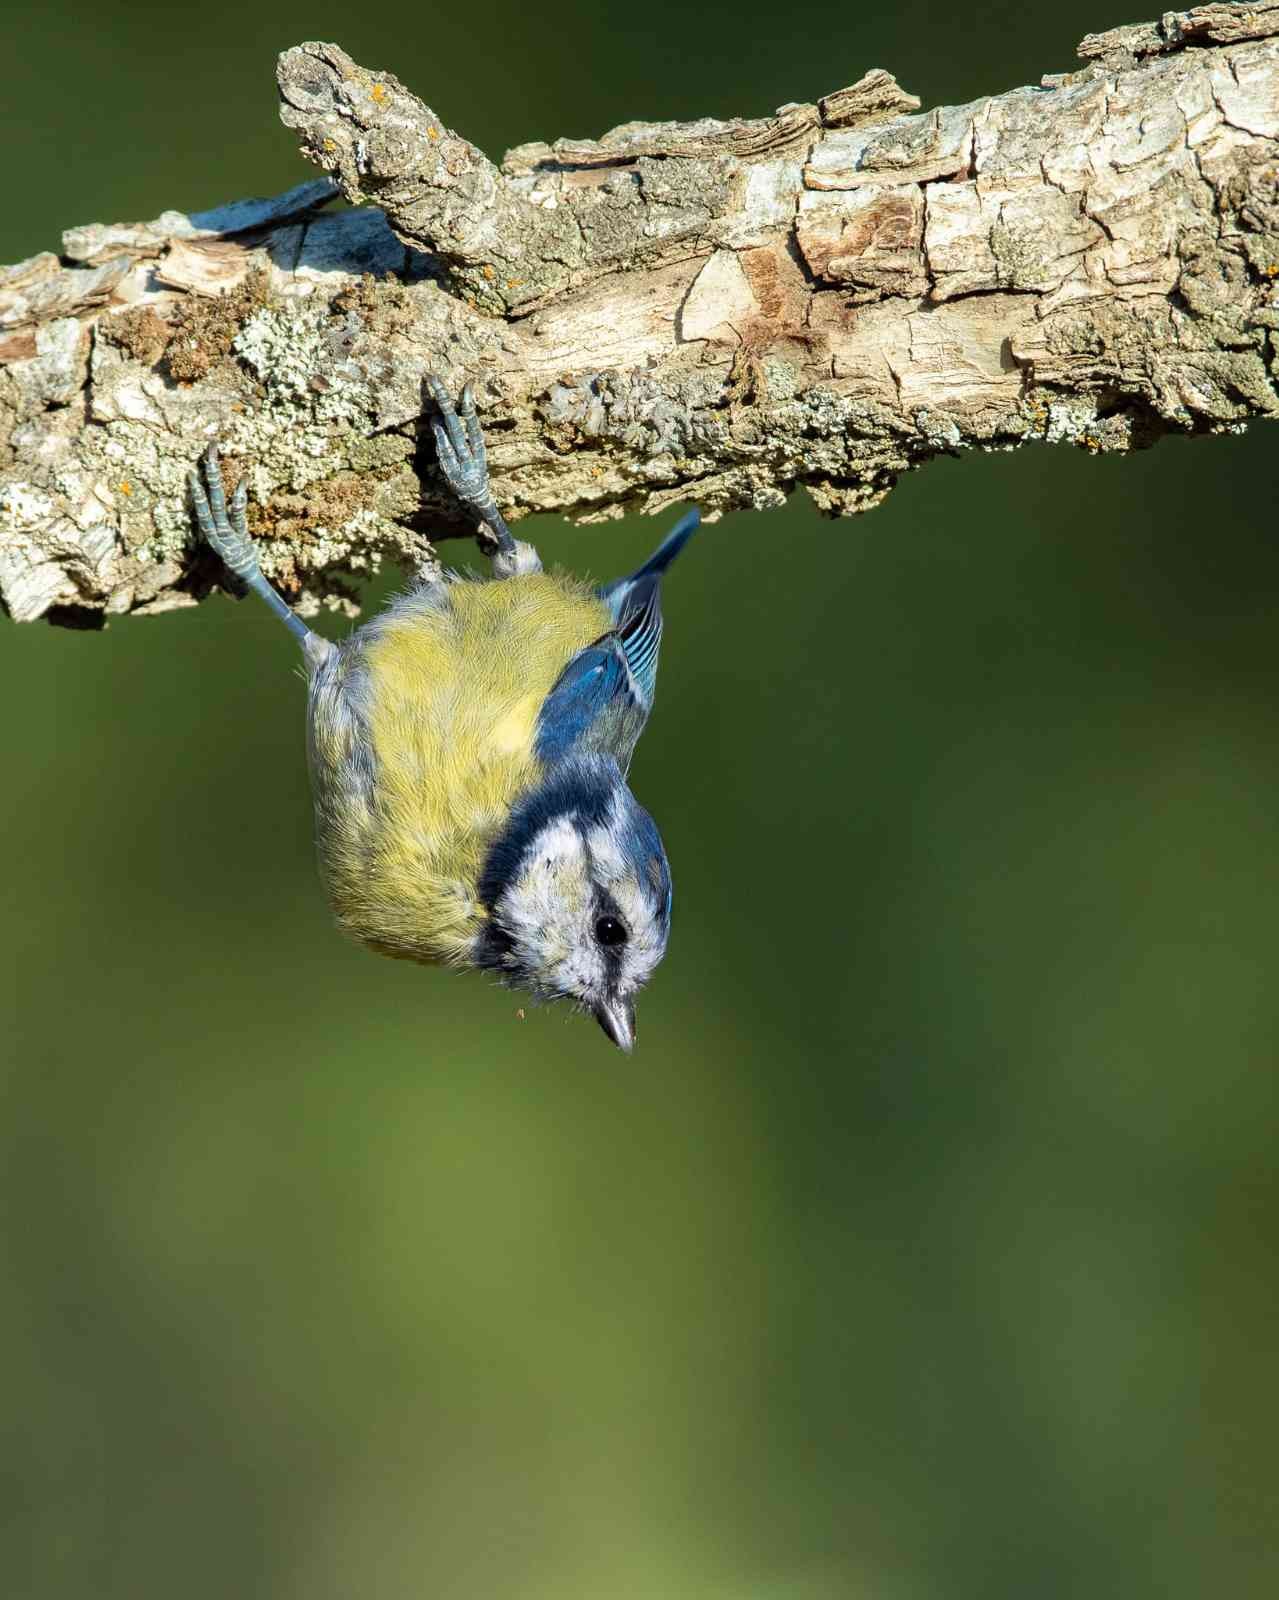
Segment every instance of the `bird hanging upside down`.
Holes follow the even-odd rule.
[[[564,573],[545,573],[535,549],[513,537],[492,498],[482,436],[469,385],[462,395],[460,418],[438,378],[427,379],[439,417],[432,423],[442,475],[489,535],[493,572],[491,582],[423,571],[408,592],[338,645],[308,630],[263,576],[247,529],[245,481],[226,501],[215,444],[189,478],[195,516],[204,537],[232,572],[270,606],[301,643],[309,678],[309,751],[321,869],[339,925],[372,948],[395,957],[489,971],[540,999],[564,998],[593,1014],[614,1043],[628,1051],[635,1039],[634,997],[666,952],[671,910],[671,875],[658,829],[626,786],[630,758],[652,707],[661,625],[660,578],[699,524],[691,510],[637,573],[596,589]]]

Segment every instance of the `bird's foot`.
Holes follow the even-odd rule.
[[[460,400],[460,416],[440,378],[428,373],[424,382],[439,415],[431,423],[441,473],[460,501],[476,514],[487,532],[495,575],[502,578],[541,570],[541,562],[532,546],[515,540],[497,508],[492,494],[484,442],[470,383],[464,387]]]
[[[188,472],[188,482],[195,519],[205,540],[237,579],[246,581],[259,573],[257,553],[248,531],[246,518],[247,482],[243,477],[227,503],[216,442],[211,443],[201,458],[199,468]]]

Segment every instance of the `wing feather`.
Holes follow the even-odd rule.
[[[573,655],[540,708],[535,737],[535,753],[542,762],[552,764],[573,753],[594,749],[614,756],[625,770],[647,715],[647,704],[641,699],[618,634],[611,632]]]

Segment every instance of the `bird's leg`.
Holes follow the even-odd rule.
[[[492,495],[483,438],[470,385],[466,385],[461,396],[460,417],[440,379],[431,373],[424,379],[439,416],[431,422],[441,473],[461,502],[474,512],[489,535],[494,573],[498,579],[541,570],[541,563],[533,546],[514,538],[497,508]]]
[[[258,596],[292,632],[314,666],[332,653],[333,646],[311,630],[295,615],[261,572],[255,545],[249,535],[246,518],[247,483],[243,477],[227,504],[216,443],[211,443],[201,459],[200,470],[189,471],[188,482],[196,522],[207,543],[217,553],[231,573]]]

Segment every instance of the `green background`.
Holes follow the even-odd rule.
[[[1274,429],[1172,442],[1125,461],[1048,448],[933,464],[864,521],[823,523],[806,502],[708,527],[670,580],[659,708],[638,754],[634,786],[663,827],[677,882],[672,950],[641,1006],[639,1051],[624,1060],[591,1023],[520,1003],[488,983],[376,959],[334,935],[312,868],[299,681],[289,640],[260,610],[224,601],[90,635],[0,624],[5,730],[0,940],[0,1588],[14,1598],[352,1600],[920,1600],[1274,1595],[1279,1584],[1279,1315],[1275,947],[1279,944],[1279,548],[1274,535]],[[1132,6],[583,5],[228,4],[215,7],[49,5],[8,19],[0,141],[8,167],[0,261],[56,246],[60,228],[278,191],[310,174],[275,119],[275,52],[320,37],[398,75],[490,154],[526,139],[594,134],[623,119],[766,112],[886,66],[933,105],[1069,69],[1081,33],[1136,18]],[[627,569],[656,539],[652,521],[593,531],[541,523],[543,553],[605,576]]]

